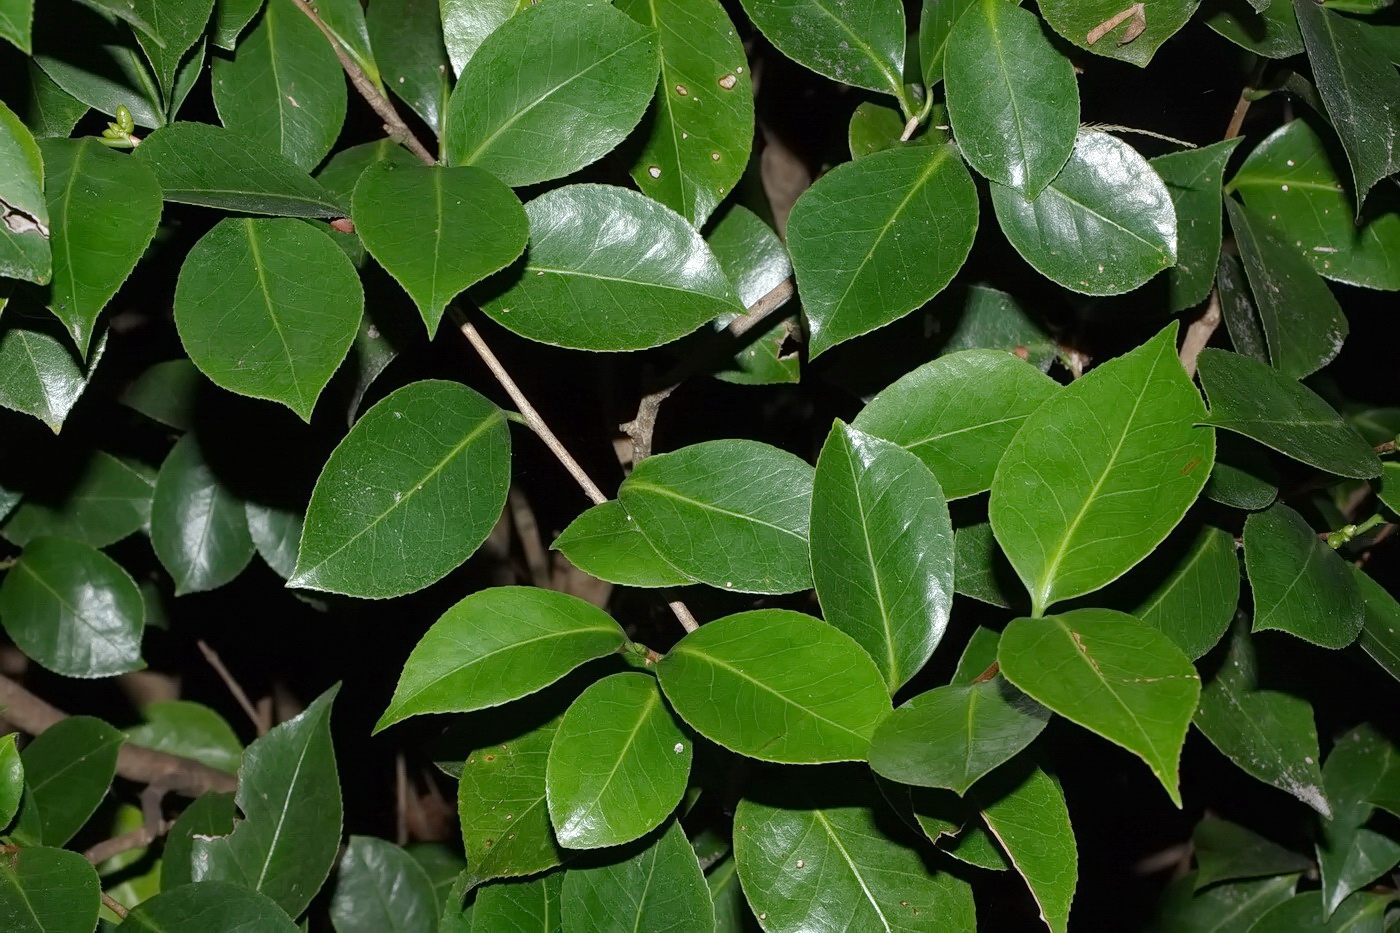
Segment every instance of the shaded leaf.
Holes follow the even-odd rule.
[[[853,160],[881,151],[918,143],[913,140],[901,141],[906,123],[897,109],[871,101],[864,101],[853,111],[848,127],[848,147]]]
[[[151,536],[154,549],[162,564],[174,579],[176,595],[215,589],[234,579],[248,565],[254,550],[248,531],[243,502],[216,477],[205,461],[197,440],[193,435],[187,435],[178,441],[162,465],[157,478],[151,512]]]
[[[1281,502],[1264,511],[1247,516],[1243,536],[1245,562],[1254,599],[1254,631],[1280,630],[1326,648],[1340,649],[1355,640],[1363,625],[1364,606],[1362,595],[1347,564],[1311,527],[1302,516]]]
[[[1198,867],[1195,877],[1197,890],[1223,880],[1297,874],[1308,871],[1311,863],[1307,857],[1291,851],[1240,825],[1207,815],[1195,827],[1193,838]]]
[[[1237,608],[1240,592],[1240,572],[1233,535],[1213,526],[1202,526],[1190,548],[1157,588],[1133,609],[1132,615],[1166,635],[1192,660],[1200,658],[1216,644],[1228,628]]]
[[[42,284],[49,282],[52,272],[52,259],[49,238],[49,209],[44,196],[45,180],[43,156],[30,131],[8,107],[0,103],[0,218],[0,275]]]
[[[303,528],[304,517],[298,512],[264,505],[250,501],[244,503],[249,533],[257,552],[271,569],[285,580],[290,578],[294,572],[298,553],[299,542]]]
[[[170,891],[192,882],[194,840],[196,836],[205,837],[225,836],[232,831],[236,812],[233,793],[215,793],[211,791],[203,794],[183,810],[166,835],[162,856],[161,887],[162,891]],[[210,884],[222,884],[222,882],[206,882]]]
[[[23,764],[17,745],[18,733],[12,733],[0,738],[0,830],[7,828],[14,818],[21,802],[25,784]]]
[[[0,922],[9,933],[55,933],[93,929],[97,923],[101,892],[98,877],[93,866],[79,853],[50,847],[27,846],[0,859]]]
[[[996,541],[989,522],[980,522],[957,529],[955,535],[955,560],[954,583],[955,592],[1001,608],[1010,608],[1012,597],[1010,590],[1015,583],[1014,571]]]
[[[76,358],[68,336],[60,323],[51,314],[11,302],[0,321],[0,405],[38,418],[57,434],[84,391],[105,350],[106,344],[105,331],[92,348],[85,366]]]
[[[10,833],[20,845],[64,845],[84,826],[106,795],[114,777],[119,749],[124,739],[123,735],[101,720],[86,716],[73,716],[59,721],[31,740],[21,752],[26,788],[17,823]],[[0,864],[8,863],[10,859],[0,859]]]
[[[663,560],[619,502],[615,500],[591,507],[576,518],[555,540],[550,548],[560,551],[576,567],[600,579],[617,584],[641,587],[677,586],[693,582]]]
[[[1218,450],[1216,463],[1203,493],[1206,497],[1223,504],[1248,511],[1266,508],[1274,502],[1278,493],[1278,478],[1266,450],[1241,436],[1228,433],[1217,433]]]
[[[839,82],[902,97],[902,76],[905,47],[905,25],[902,4],[893,0],[875,0],[854,4],[817,0],[748,0],[744,5],[745,12],[762,33],[783,53],[806,68]]]
[[[436,933],[439,914],[436,897],[426,872],[406,851],[388,841],[368,836],[351,836],[340,859],[337,882],[328,911],[337,933]]]
[[[0,35],[26,55],[31,54],[31,35],[34,6],[34,0],[5,0],[0,6]]]
[[[1250,929],[1251,933],[1381,933],[1385,908],[1394,900],[1392,895],[1359,893],[1338,906],[1334,914],[1328,909],[1322,892],[1310,891],[1297,895],[1262,914]]]
[[[738,296],[740,305],[751,307],[791,277],[792,266],[785,246],[767,222],[742,205],[731,205],[710,227],[707,243]],[[800,356],[787,344],[791,326],[784,322],[737,351],[733,365],[714,374],[723,381],[740,384],[796,383],[800,378]],[[727,327],[739,316],[737,311],[725,311],[713,321],[715,329]]]
[[[642,849],[619,860],[594,866],[572,867],[564,876],[560,901],[564,925],[570,930],[665,930],[680,933],[709,933],[715,929],[714,911],[709,891],[694,852],[678,822],[672,822]]]
[[[1164,183],[1171,198],[1177,219],[1177,259],[1167,275],[1171,310],[1181,310],[1191,307],[1206,299],[1216,275],[1222,240],[1220,197],[1225,165],[1240,140],[1236,137],[1209,146],[1163,155],[1149,161]]]
[[[944,64],[947,43],[954,25],[975,0],[923,0],[918,32],[918,50],[925,86],[930,90],[943,78]]]
[[[1400,604],[1374,579],[1358,568],[1353,567],[1352,572],[1362,596],[1365,609],[1362,633],[1358,639],[1362,649],[1393,677],[1400,681]]]
[[[399,0],[388,2],[370,3],[365,16],[369,37],[381,70],[383,83],[412,108],[434,133],[441,134],[444,129],[450,89],[448,56],[444,45],[438,0]]]
[[[260,933],[291,933],[299,929],[278,904],[263,894],[242,885],[213,880],[168,889],[135,907],[119,928],[124,931],[128,928],[139,933],[191,933],[198,930],[256,930]]]
[[[210,35],[211,40],[217,47],[233,51],[242,32],[262,8],[264,0],[216,0]]]
[[[36,5],[35,39],[39,52],[32,59],[60,88],[87,106],[114,117],[118,106],[126,106],[138,127],[156,128],[166,122],[160,91],[132,33],[105,16],[85,11],[70,4],[46,4]]]
[[[36,64],[31,60],[28,70],[30,89],[25,122],[37,138],[69,136],[76,125],[89,111],[88,105],[79,100],[60,87]]]
[[[554,872],[533,880],[505,880],[486,885],[478,890],[471,915],[471,930],[486,933],[499,930],[538,931],[542,933],[560,933],[562,921],[561,894],[565,873]]]
[[[1078,879],[1078,863],[1076,842],[1062,791],[1057,782],[1038,767],[1031,767],[1012,774],[1016,782],[1010,787],[997,787],[977,791],[991,796],[982,802],[982,815],[990,831],[1005,849],[1014,866],[1026,881],[1040,910],[1040,917],[1050,930],[1065,933]]]
[[[1293,875],[1218,884],[1197,892],[1193,872],[1173,882],[1168,889],[1152,929],[1158,933],[1249,933],[1258,918],[1272,907],[1287,901],[1293,896],[1299,878]]]
[[[1400,843],[1364,826],[1373,813],[1372,799],[1395,796],[1400,779],[1400,759],[1390,742],[1368,725],[1362,724],[1337,740],[1322,769],[1323,782],[1332,808],[1331,818],[1324,822],[1316,850],[1322,883],[1322,919],[1330,917],[1351,893],[1369,884],[1400,861]]]
[[[1043,323],[1033,320],[1009,293],[982,285],[973,285],[968,288],[966,301],[956,322],[948,333],[942,350],[946,354],[968,349],[1001,349],[1021,356],[1042,372],[1047,371],[1058,355],[1058,349]]]
[[[134,0],[135,9],[152,28],[150,32],[138,31],[136,37],[151,64],[167,106],[167,112],[173,112],[174,107],[170,105],[173,99],[177,71],[185,54],[198,40],[213,11],[214,0]]]
[[[119,459],[101,450],[93,450],[75,478],[69,477],[60,490],[51,494],[44,486],[29,491],[25,500],[9,516],[3,526],[3,534],[11,542],[21,546],[42,535],[55,535],[100,548],[114,543],[143,528],[149,522],[155,478],[145,466]]]
[[[150,702],[141,709],[144,722],[126,730],[128,740],[133,744],[189,758],[228,773],[236,773],[241,762],[244,747],[226,720],[215,711],[201,704],[183,700]]]
[[[1256,11],[1248,0],[1205,0],[1202,6],[1204,22],[1214,31],[1243,48],[1267,58],[1282,59],[1302,54],[1304,50],[1302,38],[1291,2],[1269,3],[1264,9]]]

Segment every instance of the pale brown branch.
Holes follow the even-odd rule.
[[[1262,80],[1267,63],[1267,59],[1259,59],[1248,81],[1242,89],[1235,108],[1226,129],[1223,139],[1227,140],[1235,138],[1240,135],[1243,123],[1251,104],[1254,93]]]
[[[203,639],[199,639],[196,644],[206,660],[214,669],[226,687],[250,720],[259,736],[264,735],[270,727],[269,717],[262,715],[250,701],[244,690],[221,660],[220,656]]]
[[[149,828],[144,824],[138,828],[95,844],[82,854],[92,865],[98,865],[124,852],[148,846],[170,829],[171,822],[162,820],[157,833],[153,834]]]
[[[110,896],[107,892],[103,891],[101,894],[101,900],[104,905],[121,919],[125,920],[129,914],[129,909]]]
[[[1221,307],[1218,288],[1213,288],[1210,293],[1209,300],[1203,313],[1188,326],[1180,352],[1180,360],[1189,378],[1194,378],[1199,355],[1207,345],[1222,321]]]
[[[552,583],[548,556],[542,544],[536,519],[527,497],[518,486],[512,485],[508,494],[508,506],[526,562],[532,583],[538,588],[549,589]]]
[[[1136,39],[1146,28],[1145,8],[1144,3],[1138,2],[1128,7],[1112,17],[1101,22],[1086,34],[1086,44],[1092,46],[1123,22],[1131,20],[1131,24],[1118,41],[1118,45],[1125,45]]]

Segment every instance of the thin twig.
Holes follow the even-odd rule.
[[[1240,136],[1243,122],[1250,107],[1254,93],[1262,80],[1268,60],[1260,58],[1257,62],[1251,76],[1242,90],[1223,137],[1224,141]]]
[[[407,814],[409,792],[405,757],[401,750],[395,757],[395,801],[396,823],[396,841],[399,846],[405,846],[409,840]]]
[[[669,605],[675,615],[682,626],[688,633],[696,631],[700,626],[683,602],[679,601],[670,601]]]
[[[526,562],[533,585],[544,590],[550,588],[551,580],[548,556],[542,544],[534,513],[527,498],[518,485],[512,485],[508,494],[508,506]]]
[[[154,834],[144,825],[126,833],[107,839],[92,846],[83,853],[85,859],[94,865],[98,865],[124,852],[148,846],[169,830],[172,823],[168,821],[161,821],[158,833]]]
[[[1222,318],[1218,287],[1211,290],[1208,303],[1203,313],[1188,326],[1180,352],[1180,360],[1189,378],[1194,378],[1199,355],[1208,344],[1221,322]]]
[[[250,720],[259,736],[264,735],[270,727],[266,717],[262,716],[250,701],[244,690],[221,660],[220,656],[202,639],[197,639],[197,645],[206,660],[219,676],[226,687]]]
[[[124,921],[129,915],[129,909],[111,897],[107,892],[103,891],[101,895],[102,902],[106,907]]]

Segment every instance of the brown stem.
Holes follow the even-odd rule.
[[[219,676],[231,694],[251,721],[258,735],[264,735],[270,727],[269,717],[261,714],[250,701],[244,690],[221,660],[220,656],[203,640],[199,639],[196,644],[206,660]]]
[[[111,897],[107,892],[103,891],[101,894],[101,900],[104,905],[121,919],[125,920],[129,914],[129,909]]]
[[[148,846],[163,834],[167,832],[172,824],[162,820],[158,832],[153,834],[147,826],[143,825],[129,832],[107,839],[92,846],[82,854],[92,865],[98,865],[118,855],[131,850]]]
[[[1189,325],[1180,350],[1180,360],[1189,378],[1194,378],[1199,355],[1207,345],[1222,321],[1221,305],[1218,288],[1212,288],[1205,311]]]
[[[991,665],[976,678],[971,682],[974,684],[982,683],[990,680],[999,673],[999,662],[993,661]]]
[[[1243,122],[1252,102],[1251,98],[1262,80],[1268,60],[1260,58],[1257,62],[1249,79],[1242,89],[1235,108],[1226,129],[1223,139],[1227,140],[1235,138],[1240,135]]]

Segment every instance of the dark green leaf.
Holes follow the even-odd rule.
[[[399,282],[413,298],[431,336],[435,332],[446,305],[464,289],[515,260],[524,249],[529,233],[529,219],[512,191],[485,170],[470,167],[400,166],[382,160],[363,172],[355,189],[353,219],[366,248]]]
[[[97,449],[81,467],[81,473],[50,496],[43,489],[27,498],[6,520],[2,532],[9,541],[21,546],[40,535],[55,535],[83,542],[93,547],[105,547],[143,528],[150,519],[154,477],[145,466],[119,459]]]
[[[769,225],[746,207],[733,204],[711,227],[706,241],[744,307],[750,307],[791,277],[792,267],[785,245]],[[790,325],[779,324],[735,354],[735,367],[716,372],[717,378],[736,384],[796,383],[800,377],[800,356],[787,345]],[[725,328],[739,315],[737,311],[725,311],[712,322],[715,328]]]
[[[1266,450],[1241,436],[1228,433],[1217,433],[1217,460],[1203,494],[1210,499],[1235,508],[1252,511],[1266,508],[1275,501],[1278,491],[1278,478]]]
[[[294,6],[293,0],[268,0],[258,25],[239,42],[235,56],[215,59],[212,68],[213,97],[222,125],[267,150],[278,152],[303,169],[309,171],[326,156],[339,134],[346,114],[345,77],[328,41],[312,21]],[[322,0],[322,10],[335,5]]]
[[[134,744],[189,758],[228,773],[236,773],[242,758],[243,746],[226,720],[215,711],[201,704],[183,700],[151,702],[142,708],[143,723],[126,730],[128,740]]]
[[[1262,10],[1256,11],[1248,0],[1206,0],[1202,7],[1204,12],[1203,20],[1211,29],[1243,48],[1267,58],[1283,59],[1304,53],[1303,42],[1291,2],[1270,3]]]
[[[1214,455],[1214,432],[1194,426],[1205,416],[1200,398],[1176,355],[1174,323],[1138,349],[1101,365],[1045,402],[1024,422],[996,469],[990,502],[990,518],[996,536],[1031,595],[1034,615],[1058,601],[1091,592],[1112,581],[1154,550],[1179,521],[1208,478]]]
[[[96,870],[80,853],[55,848],[27,846],[0,859],[0,924],[9,933],[65,933],[92,930],[97,923],[101,892]]]
[[[205,462],[196,438],[191,434],[178,441],[162,465],[156,484],[151,513],[151,536],[154,549],[162,564],[174,579],[176,595],[215,589],[229,582],[246,567],[255,551],[248,532],[244,503],[220,481]]]
[[[223,836],[232,831],[236,813],[233,793],[215,793],[211,791],[205,793],[185,808],[167,834],[162,856],[161,890],[169,891],[192,882],[194,840],[196,836],[208,837]]]
[[[962,154],[977,171],[992,181],[1018,190],[1026,200],[1034,199],[1061,171],[1074,149],[1079,126],[1079,92],[1073,65],[1047,38],[1039,17],[1007,0],[976,0],[958,20],[947,41],[943,71],[949,115]]]
[[[1026,418],[1056,392],[1058,385],[1035,368],[1006,352],[996,350],[968,350],[943,356],[905,375],[873,398],[852,422],[859,430],[893,442],[916,454],[933,472],[949,499],[958,499],[990,489],[997,464]]]
[[[486,885],[478,890],[471,916],[471,931],[485,933],[510,930],[522,933],[560,933],[562,921],[561,895],[564,873],[554,872],[537,879],[527,881],[505,880]]]
[[[438,0],[381,0],[370,4],[366,16],[368,33],[386,85],[412,108],[435,133],[443,133],[450,89],[448,56],[444,46]]]
[[[851,637],[814,618],[791,610],[769,609],[744,612],[707,623],[681,640],[659,664],[657,670],[666,696],[682,719],[707,738],[741,754],[769,761],[800,763],[864,760],[873,731],[890,709],[889,695],[877,667]],[[775,651],[787,659],[783,666],[770,663]]]
[[[1352,572],[1362,596],[1365,609],[1363,629],[1358,643],[1376,662],[1396,679],[1400,681],[1400,605],[1393,596],[1373,578],[1358,568],[1353,567]]]
[[[553,543],[552,549],[559,550],[573,565],[599,579],[618,584],[641,587],[677,586],[693,582],[663,560],[618,501],[610,501],[590,508],[576,518]]]
[[[1010,608],[1012,597],[1009,589],[1015,582],[1015,575],[994,537],[990,522],[980,522],[957,529],[955,535],[955,561],[954,584],[955,592],[1001,608]]]
[[[45,186],[44,164],[41,152],[29,130],[9,108],[0,101],[0,213],[4,221],[0,226],[0,276],[22,279],[41,284],[49,282],[53,270],[49,237],[49,210],[44,196]]]
[[[1198,359],[1199,374],[1211,407],[1209,423],[1248,437],[1304,463],[1341,476],[1364,478],[1381,475],[1380,461],[1367,442],[1316,394],[1270,367],[1240,355],[1208,347]]]
[[[1208,815],[1194,828],[1193,839],[1198,866],[1195,878],[1197,890],[1220,881],[1303,873],[1310,868],[1310,860],[1240,825]]]
[[[671,342],[724,311],[741,312],[730,283],[698,232],[673,211],[638,193],[618,187],[590,184],[561,187],[526,204],[531,236],[522,269],[502,273],[501,280],[480,289],[482,308],[502,325],[528,338],[555,345],[591,350],[636,350]]]
[[[1222,240],[1220,197],[1225,165],[1239,141],[1238,137],[1206,147],[1169,154],[1152,159],[1151,163],[1168,190],[1176,213],[1178,235],[1176,264],[1167,272],[1171,310],[1180,310],[1191,307],[1205,300],[1215,278]]]
[[[74,716],[59,721],[34,738],[21,752],[27,791],[11,835],[22,845],[45,843],[52,846],[63,846],[82,828],[107,794],[115,773],[118,751],[125,737],[103,721],[88,716]],[[0,864],[8,863],[10,859],[0,859]]]
[[[1362,724],[1337,740],[1321,771],[1328,798],[1332,803],[1331,819],[1324,821],[1317,851],[1322,884],[1322,917],[1329,917],[1351,893],[1369,884],[1400,861],[1400,842],[1364,827],[1374,811],[1371,801],[1377,797],[1394,796],[1400,778],[1400,759],[1391,743],[1368,725]]]
[[[1156,933],[1248,933],[1258,918],[1272,907],[1287,901],[1292,897],[1298,881],[1295,875],[1214,885],[1198,893],[1195,888],[1195,876],[1193,872],[1173,882],[1167,892],[1153,928]]]
[[[118,401],[159,423],[183,432],[193,427],[196,396],[205,381],[193,364],[185,357],[153,364],[127,386]]]
[[[789,247],[808,321],[810,356],[815,357],[838,344],[892,322],[924,304],[947,285],[967,257],[977,225],[977,197],[970,176],[952,146],[917,146],[883,151],[835,168],[805,191],[794,206],[787,229]]]
[[[973,0],[923,0],[919,23],[918,40],[919,56],[927,90],[931,90],[943,77],[946,46],[953,27],[962,14],[972,5]]]
[[[213,11],[214,0],[134,0],[134,8],[152,28],[149,32],[138,31],[137,40],[151,63],[167,106],[167,112],[173,112],[172,102],[177,71],[184,55],[199,39]]]
[[[715,926],[712,899],[695,854],[678,822],[673,822],[643,848],[617,861],[588,867],[571,868],[564,876],[561,899],[564,926],[572,930],[664,930],[679,933],[711,933]]]
[[[805,67],[841,83],[903,97],[902,73],[905,48],[905,23],[902,3],[892,0],[866,0],[856,4],[817,0],[747,0],[743,7],[755,25],[783,53]]]
[[[341,217],[346,213],[323,187],[285,157],[231,131],[198,123],[175,123],[148,136],[137,149],[136,157],[145,161],[156,174],[166,200],[240,212],[305,217]]]
[[[10,302],[0,323],[0,405],[38,418],[57,433],[85,389],[105,350],[106,334],[102,335],[90,353],[86,366],[76,357],[69,338],[60,322],[47,312]]]
[[[848,127],[848,147],[853,160],[887,149],[900,148],[913,142],[900,140],[905,128],[905,121],[898,110],[872,101],[866,101],[858,105],[851,117]]]
[[[1242,265],[1238,258],[1222,252],[1218,263],[1216,283],[1221,302],[1222,316],[1233,347],[1238,353],[1267,364],[1269,360],[1268,348],[1261,321],[1253,301]]]
[[[720,588],[753,593],[790,593],[811,587],[808,535],[813,469],[794,455],[755,441],[731,439],[703,443],[643,460],[619,489],[620,502],[664,560],[685,575]]]
[[[0,586],[0,617],[8,634],[30,659],[64,676],[88,678],[107,677],[143,668],[141,641],[144,624],[144,603],[134,581],[114,560],[86,544],[64,538],[42,537],[31,540]]]
[[[25,122],[37,138],[68,137],[76,125],[89,111],[89,107],[60,87],[41,69],[31,60],[28,70],[30,90]]]
[[[1249,515],[1244,526],[1243,541],[1246,566],[1254,600],[1254,631],[1281,630],[1323,647],[1339,649],[1353,642],[1362,629],[1364,609],[1363,597],[1346,562],[1318,535],[1301,515],[1281,502],[1267,510]]]
[[[410,655],[390,705],[376,727],[376,731],[408,717],[432,712],[463,712],[496,706],[535,692],[551,684],[582,663],[617,651],[626,642],[622,629],[605,612],[575,596],[531,587],[495,587],[470,595],[451,608],[429,630]]]
[[[1276,906],[1261,915],[1250,929],[1251,933],[1381,933],[1385,910],[1393,900],[1393,895],[1358,893],[1336,907],[1334,913],[1327,906],[1323,892],[1308,891]]]
[[[277,726],[248,746],[240,769],[236,802],[244,817],[227,836],[193,839],[193,876],[196,881],[230,881],[267,895],[292,917],[301,913],[323,884],[335,860],[340,843],[342,824],[341,794],[329,726],[331,707],[338,685],[321,696],[296,717]]]
[[[169,889],[137,906],[120,926],[123,933],[129,929],[135,933],[196,933],[214,930],[255,930],[259,933],[293,933],[299,929],[278,904],[263,894],[242,885],[212,880]]]
[[[424,379],[395,391],[366,412],[328,459],[310,499],[295,572],[288,585],[370,598],[397,596],[426,587],[464,562],[486,538],[502,511],[509,482],[510,440],[503,413],[482,396],[459,383]]]
[[[996,662],[1000,633],[980,626],[975,629],[965,645],[950,683],[968,685],[976,683]]]
[[[212,21],[211,40],[218,47],[227,50],[234,50],[241,33],[262,8],[264,0],[217,0]]]
[[[365,73],[371,82],[382,92],[383,86],[377,63],[372,50],[362,0],[319,0],[315,7],[321,19],[347,54]]]
[[[1178,766],[1181,747],[1201,692],[1200,681],[1189,660],[1165,635],[1127,615],[1106,609],[1080,609],[1042,619],[1020,618],[1004,630],[997,653],[1001,670],[1008,680],[1044,705],[1138,755],[1148,764],[1179,808],[1181,804],[1178,783]]]
[[[34,7],[34,0],[4,0],[0,5],[0,36],[7,40],[26,55],[31,54],[31,32]]]
[[[990,789],[996,798],[982,802],[982,815],[990,831],[1005,849],[1014,866],[1026,881],[1039,907],[1042,921],[1055,933],[1065,933],[1078,878],[1078,864],[1076,843],[1063,793],[1057,782],[1038,767],[1029,767],[1014,787]]]
[[[25,784],[23,764],[17,746],[18,733],[12,733],[0,738],[0,830],[7,828],[14,818],[21,802]]]
[[[1132,614],[1141,621],[1156,628],[1169,638],[1192,660],[1201,657],[1219,641],[1234,616],[1240,593],[1240,574],[1234,539],[1230,533],[1211,526],[1203,526],[1188,551],[1156,589],[1133,609]]]
[[[681,800],[690,771],[692,748],[660,694],[655,678],[646,673],[616,673],[590,686],[570,705],[551,744],[546,773],[548,808],[560,844],[572,850],[616,845],[637,839],[661,824]]]
[[[1105,57],[1114,58],[1144,67],[1150,62],[1158,48],[1180,30],[1195,12],[1200,0],[1171,0],[1165,3],[1154,3],[1146,13],[1140,32],[1129,17],[1122,18],[1119,24],[1092,43],[1089,38],[1092,32],[1111,19],[1126,11],[1121,0],[1046,0],[1041,9],[1041,14],[1055,31],[1075,45]]]
[[[444,146],[450,164],[480,166],[515,187],[562,177],[592,163],[616,147],[638,123],[657,87],[658,62],[655,33],[606,3],[545,3],[522,10],[485,39],[464,69],[450,100]]]
[[[444,41],[454,75],[459,75],[485,39],[511,17],[529,5],[529,0],[440,0],[441,26]]]
[[[285,580],[290,578],[294,572],[303,525],[303,516],[297,512],[245,501],[245,510],[250,536],[258,553],[269,567]]]
[[[999,349],[1014,353],[1043,372],[1047,371],[1058,355],[1058,349],[1043,324],[1031,318],[1009,293],[982,285],[973,285],[968,288],[966,301],[956,321],[948,332],[943,348],[944,354],[969,349]]]
[[[39,50],[33,60],[60,88],[83,103],[113,117],[119,106],[126,106],[137,126],[151,128],[162,126],[166,121],[160,92],[132,33],[109,18],[66,4],[45,4],[35,7],[39,16],[35,27],[36,44]]]
[[[337,933],[435,933],[440,913],[431,883],[424,869],[403,849],[384,840],[367,836],[351,836],[339,863],[338,879],[328,910]]]
[[[1114,295],[1133,290],[1177,261],[1177,220],[1169,191],[1148,162],[1127,144],[1105,133],[1082,129],[1063,171],[1032,201],[1017,190],[992,183],[992,201],[1003,232],[1022,257],[1047,278],[1072,291],[1093,295]]]

